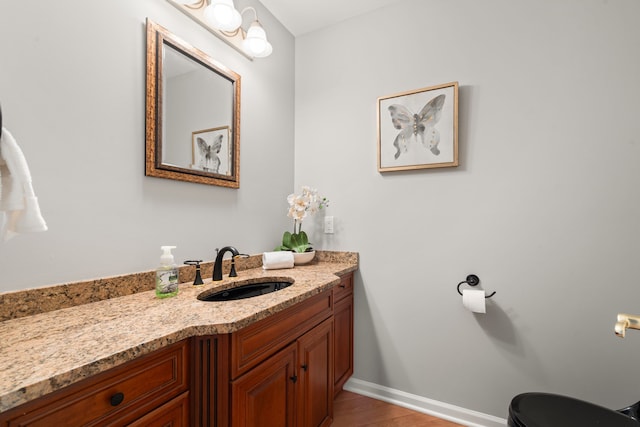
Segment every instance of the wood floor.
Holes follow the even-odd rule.
[[[331,427],[408,427],[452,427],[460,425],[378,400],[343,390],[336,398],[334,402],[334,421]]]

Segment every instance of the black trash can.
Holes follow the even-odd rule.
[[[513,427],[640,427],[640,422],[620,412],[570,397],[555,394],[531,392],[521,394],[513,398],[509,407],[509,413],[508,426]]]

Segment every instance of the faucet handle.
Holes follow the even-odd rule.
[[[183,262],[186,265],[191,265],[196,267],[194,283],[193,284],[194,286],[201,285],[204,283],[201,276],[201,269],[200,264],[203,260],[188,260]]]
[[[234,255],[231,259],[231,265],[230,270],[229,277],[237,277],[237,274],[235,266],[235,260],[238,258],[247,258],[250,256],[247,254],[237,254],[239,255]]]

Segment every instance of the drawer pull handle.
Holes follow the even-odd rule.
[[[115,407],[122,403],[124,400],[124,394],[120,392],[119,392],[110,397],[110,401],[111,405]]]
[[[340,284],[339,287],[342,288],[346,288],[346,285],[342,284]]]

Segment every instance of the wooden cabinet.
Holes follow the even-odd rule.
[[[333,366],[332,362],[333,336],[333,320],[328,318],[279,352],[268,358],[251,370],[232,382],[231,400],[232,426],[255,427],[261,426],[270,427],[280,426],[321,427],[329,426],[332,422],[333,408]]]
[[[251,325],[231,335],[231,370],[232,374],[231,401],[231,426],[284,426],[317,427],[329,425],[332,421],[333,405],[333,342],[332,291],[325,291],[290,308]]]
[[[213,336],[198,337],[192,338],[192,425],[213,427],[246,426],[303,426],[296,417],[307,417],[311,419],[325,419],[332,416],[333,372],[332,358],[333,338],[332,334],[333,292],[328,290],[304,300],[291,307],[267,317],[233,333]],[[325,416],[317,415],[323,411],[315,407],[311,407],[304,411],[300,407],[307,397],[323,396]],[[317,380],[323,375],[325,379],[324,383]],[[305,362],[308,370],[301,368]]]
[[[181,408],[188,408],[188,359],[189,361],[187,341],[183,341],[120,366],[21,406],[0,415],[0,426],[5,427],[20,426],[39,427],[62,426],[116,426],[128,424],[162,407],[178,395],[182,395]],[[149,426],[166,424],[145,423]],[[184,425],[177,422],[170,425]]]
[[[349,275],[342,278],[340,285],[334,288],[334,397],[341,391],[344,384],[353,373],[353,275]]]
[[[207,398],[202,398],[200,393],[192,392],[197,396],[191,411],[196,414],[209,411],[214,407],[218,418],[201,416],[193,425],[216,427],[238,426],[247,427],[325,427],[331,425],[333,416],[333,398],[353,372],[353,274],[342,277],[340,284],[332,289],[311,297],[292,307],[272,315],[229,335],[198,338],[209,342],[217,342],[217,351],[208,345],[208,351],[195,350],[194,369],[209,373],[205,380],[199,379],[202,389],[220,390],[217,394],[209,393]],[[229,384],[229,393],[225,393],[223,388]],[[217,383],[211,379],[216,372]]]

